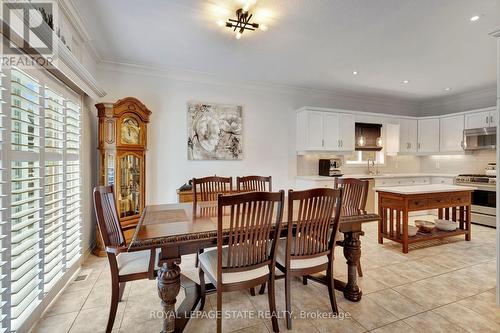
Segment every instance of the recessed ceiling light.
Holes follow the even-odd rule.
[[[480,16],[479,15],[475,15],[471,17],[470,20],[470,21],[474,22],[480,19]]]
[[[452,88],[448,87],[443,90],[447,91],[450,91],[451,89]]]
[[[408,84],[409,82],[409,80],[403,80],[402,83],[404,84]]]
[[[360,73],[357,71],[353,71],[352,73],[353,75],[357,75]]]

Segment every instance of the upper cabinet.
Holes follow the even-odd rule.
[[[463,135],[464,125],[464,115],[458,115],[454,116],[444,117],[440,118],[440,152],[459,152],[463,151],[464,147]]]
[[[356,131],[354,123],[382,124],[382,138],[385,142],[383,151],[388,155],[403,154],[412,154],[425,155],[449,153],[464,153],[464,130],[487,127],[496,127],[498,121],[495,107],[436,117],[397,117],[374,113],[342,111],[344,110],[310,108],[305,107],[297,111],[297,152],[325,151],[332,152],[355,152]]]
[[[355,128],[354,115],[352,114],[306,110],[297,111],[297,151],[354,151],[354,144]]]
[[[355,151],[355,116],[352,114],[339,113],[339,124],[338,128],[340,144],[340,151]]]
[[[465,117],[465,129],[471,129],[487,127],[496,127],[498,120],[496,116],[496,109],[492,108],[492,109],[485,110],[481,112],[466,114]]]
[[[440,127],[439,118],[432,118],[428,119],[418,119],[418,133],[417,152],[422,153],[430,153],[439,152],[439,131]]]
[[[400,130],[400,141],[399,139],[400,146],[400,153],[413,153],[417,152],[417,135],[418,131],[417,129],[418,123],[416,119],[403,118],[399,120]]]

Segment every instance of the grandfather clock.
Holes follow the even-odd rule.
[[[145,205],[145,161],[147,133],[147,126],[151,112],[144,104],[134,97],[128,97],[113,103],[101,103],[97,104],[99,123],[99,144],[100,162],[99,185],[114,185],[114,190],[120,223],[126,232],[126,238],[131,237]],[[95,254],[101,256],[105,255],[103,244],[99,233],[97,231]]]

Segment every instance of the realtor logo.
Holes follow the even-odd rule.
[[[54,30],[57,20],[57,3],[51,0],[30,1],[24,0],[20,1],[4,0],[0,0],[2,2],[1,13],[3,28],[1,55],[1,65],[5,67],[31,67],[35,66],[54,67],[54,63],[56,47]]]

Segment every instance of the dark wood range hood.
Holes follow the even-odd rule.
[[[379,151],[383,149],[382,145],[377,145],[377,141],[379,141],[382,136],[381,132],[382,126],[381,124],[367,123],[363,123],[355,122],[355,151]],[[359,144],[365,142],[361,145]]]

